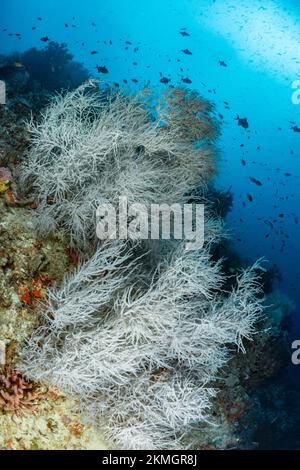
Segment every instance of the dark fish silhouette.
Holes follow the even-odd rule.
[[[49,41],[49,37],[47,36],[43,37],[40,39],[40,40],[44,42],[48,42]]]
[[[179,34],[180,34],[185,37],[187,37],[191,35],[185,31],[180,31]]]
[[[91,51],[91,55],[95,55],[99,53],[100,52],[93,50],[95,51]]]
[[[247,118],[240,118],[238,115],[236,119],[238,121],[238,125],[244,128],[245,129],[246,129],[250,126],[249,125]]]
[[[101,73],[105,74],[109,73],[109,71],[106,66],[99,66],[97,65],[96,67],[98,72]]]
[[[191,84],[192,83],[192,79],[191,81],[188,77],[184,78],[183,77],[182,82],[183,82],[187,84]]]
[[[225,67],[227,67],[227,65],[223,60],[219,60],[219,65]]]
[[[185,50],[181,50],[184,54],[188,55],[192,55],[192,52],[188,49],[183,49]]]
[[[300,133],[300,128],[299,127],[295,125],[296,126],[292,126],[291,128],[294,132],[299,133]]]
[[[253,177],[249,177],[250,181],[257,185],[258,186],[262,186],[262,182]]]
[[[170,81],[171,80],[166,77],[162,77],[160,80],[160,82],[164,84],[168,84]]]

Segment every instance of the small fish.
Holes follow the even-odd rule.
[[[99,66],[97,65],[96,67],[98,72],[101,73],[105,74],[109,73],[109,71],[106,66]]]
[[[295,125],[296,126],[292,126],[291,129],[296,133],[300,133],[300,128],[299,127]]]
[[[8,78],[13,75],[16,71],[16,69],[23,68],[23,65],[20,63],[15,63],[11,65],[5,65],[7,66],[0,67],[0,79],[4,79]]]
[[[219,65],[225,67],[227,67],[227,65],[223,60],[219,60]]]
[[[182,82],[183,82],[187,84],[191,84],[192,83],[192,79],[191,81],[188,77],[184,78],[183,77]]]
[[[40,39],[40,40],[44,42],[48,42],[49,41],[49,37],[47,36],[43,37]]]
[[[257,185],[258,186],[262,186],[262,182],[253,177],[249,177],[250,181]]]
[[[248,194],[247,193],[247,197],[250,203],[251,201],[252,203],[253,199],[252,195]]]
[[[91,50],[91,55],[95,55],[99,53],[98,51],[94,50],[92,52]]]
[[[265,220],[264,223],[269,226],[273,231],[274,227],[274,226],[272,222]]]
[[[180,34],[184,37],[188,37],[191,35],[185,31],[180,31],[179,34]]]
[[[192,55],[192,52],[188,49],[183,49],[185,50],[181,50],[184,54],[188,55]]]
[[[246,162],[243,158],[241,161],[241,162],[243,166],[246,166]]]
[[[250,126],[249,125],[247,118],[240,118],[238,115],[236,119],[238,121],[238,125],[246,129]]]
[[[168,84],[170,81],[171,80],[166,77],[162,77],[160,80],[160,82],[164,84]]]

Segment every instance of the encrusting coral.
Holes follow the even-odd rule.
[[[31,379],[57,385],[70,394],[80,398],[83,409],[93,422],[97,422],[113,445],[127,449],[166,449],[195,446],[194,432],[213,424],[212,402],[217,393],[214,381],[227,362],[234,347],[243,351],[243,340],[252,338],[263,308],[260,290],[258,264],[240,273],[231,292],[222,290],[225,282],[221,262],[213,262],[210,252],[211,244],[217,243],[222,235],[222,221],[206,216],[206,239],[203,249],[188,251],[182,241],[174,240],[153,242],[116,240],[99,243],[96,236],[96,207],[103,202],[117,204],[119,196],[126,196],[129,203],[185,203],[195,187],[202,188],[202,198],[205,202],[207,186],[215,173],[215,156],[217,152],[211,142],[217,133],[209,105],[196,94],[179,89],[167,91],[163,104],[153,109],[146,104],[149,95],[126,96],[119,92],[103,95],[92,82],[72,92],[56,97],[39,122],[29,124],[32,140],[27,160],[20,168],[21,184],[32,190],[37,203],[36,228],[43,234],[62,227],[83,256],[75,272],[67,274],[62,285],[50,289],[40,325],[21,351],[22,359],[19,369]]]

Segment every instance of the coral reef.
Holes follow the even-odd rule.
[[[69,51],[66,44],[50,41],[44,49],[32,48],[21,53],[15,53],[9,56],[0,56],[0,78],[4,79],[8,79],[8,95],[23,92],[58,92],[62,90],[77,88],[81,83],[89,78],[89,73],[81,63],[74,61],[74,57]],[[9,71],[9,76],[1,76],[1,70]]]
[[[40,312],[45,301],[46,289],[53,283],[61,283],[66,271],[74,269],[74,257],[62,233],[56,232],[55,236],[41,240],[33,229],[30,204],[23,207],[10,203],[7,195],[10,191],[9,187],[0,194],[0,346],[1,350],[0,379],[0,449],[71,449],[90,448],[101,449],[106,445],[91,427],[83,424],[80,416],[78,404],[53,388],[48,387],[31,381],[15,369],[18,359],[17,349],[39,324]],[[12,174],[5,169],[5,179]],[[15,184],[13,176],[10,185]]]
[[[53,233],[59,228],[63,228],[75,247],[91,257],[80,263],[75,273],[68,275],[60,288],[48,290],[48,307],[43,314],[43,324],[35,332],[22,351],[23,360],[19,367],[28,377],[56,385],[80,398],[82,407],[93,421],[100,424],[109,440],[122,449],[167,449],[194,445],[194,430],[208,426],[215,420],[211,412],[213,399],[217,394],[216,377],[228,362],[232,348],[244,351],[243,339],[251,339],[262,311],[259,281],[259,264],[238,274],[231,292],[222,291],[224,279],[220,263],[211,261],[210,247],[220,239],[221,221],[212,222],[208,212],[205,247],[200,251],[186,251],[183,242],[141,242],[109,241],[97,246],[94,211],[101,202],[117,204],[119,196],[127,196],[129,203],[182,203],[188,200],[194,187],[202,188],[202,200],[206,199],[206,188],[215,172],[215,150],[210,141],[216,134],[216,127],[210,115],[211,107],[196,94],[176,89],[167,93],[154,118],[145,102],[149,92],[130,97],[117,93],[103,97],[91,83],[54,100],[38,124],[30,123],[31,147],[26,161],[20,168],[21,184],[35,194],[38,233]]]
[[[24,408],[32,408],[39,396],[38,392],[34,392],[34,384],[29,382],[21,376],[21,374],[14,371],[8,371],[6,368],[0,376],[0,406],[3,411],[11,411],[19,415]]]
[[[287,341],[281,330],[290,310],[290,302],[277,294],[265,300],[265,315],[261,316],[263,296],[258,281],[259,276],[265,293],[271,290],[272,275],[255,266],[250,270],[223,238],[224,234],[222,219],[230,208],[232,195],[214,190],[210,183],[215,170],[217,152],[211,141],[217,135],[217,127],[211,117],[212,108],[195,93],[177,89],[168,91],[153,109],[153,95],[147,90],[134,97],[99,92],[93,82],[68,95],[57,97],[41,116],[41,111],[50,97],[47,91],[14,91],[7,106],[0,108],[1,149],[0,234],[0,346],[7,363],[0,371],[0,449],[56,449],[101,448],[114,445],[119,448],[167,448],[190,447],[202,449],[251,448],[259,428],[256,414],[262,414],[261,395],[256,391],[266,378],[278,373],[285,360]],[[207,204],[205,248],[200,252],[186,252],[180,242],[110,242],[96,245],[94,210],[99,200],[116,200],[124,191],[130,201],[141,201],[148,204],[154,201],[198,201]],[[277,410],[264,409],[264,423],[273,422]],[[23,195],[15,180],[17,172],[21,178]],[[22,123],[33,112],[33,119],[26,128]],[[83,202],[86,207],[83,218],[77,209]],[[65,210],[72,202],[74,211]],[[89,206],[88,192],[94,205]],[[83,424],[83,417],[93,425]]]

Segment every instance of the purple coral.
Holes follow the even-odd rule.
[[[7,168],[3,167],[0,167],[0,182],[7,181],[11,181],[12,179],[12,175],[11,171]]]

